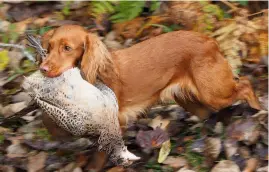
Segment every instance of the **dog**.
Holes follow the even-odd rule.
[[[246,77],[235,78],[229,64],[221,53],[216,41],[200,33],[189,31],[177,31],[166,33],[139,43],[131,47],[124,49],[110,52],[98,37],[92,33],[88,33],[83,27],[76,25],[65,25],[49,31],[42,36],[42,46],[48,51],[48,55],[44,61],[40,64],[40,69],[47,77],[54,77],[58,76],[68,69],[79,65],[87,82],[94,84],[97,79],[101,80],[114,91],[117,97],[119,105],[119,122],[123,128],[129,120],[134,120],[149,107],[159,101],[174,100],[187,111],[197,116],[201,119],[206,119],[211,112],[217,111],[230,105],[240,100],[246,101],[253,108],[260,109],[260,105],[254,92],[250,82]]]

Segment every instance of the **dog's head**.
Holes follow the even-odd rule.
[[[75,25],[65,25],[55,29],[51,30],[44,34],[42,38],[42,44],[43,48],[47,49],[48,54],[44,61],[40,64],[40,69],[46,76],[51,77],[55,77],[61,75],[65,71],[70,68],[77,66],[79,64],[81,65],[81,69],[89,82],[94,83],[99,73],[107,67],[105,66],[111,65],[112,63],[110,55],[104,44],[102,42],[96,35],[87,32],[83,27]]]

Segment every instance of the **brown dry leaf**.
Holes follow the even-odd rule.
[[[208,156],[211,157],[209,158],[214,160],[217,159],[221,151],[221,147],[222,147],[221,143],[221,139],[219,138],[217,138],[209,137],[205,139],[205,151],[204,151],[207,157]]]
[[[238,166],[232,161],[227,160],[223,160],[221,161],[216,165],[215,165],[211,171],[212,172],[240,172],[240,170]]]
[[[212,35],[218,41],[220,48],[224,55],[228,60],[235,74],[237,73],[237,69],[242,66],[242,59],[245,61],[255,63],[259,63],[264,56],[268,55],[268,38],[267,29],[264,29],[262,20],[263,20],[265,16],[253,18],[255,19],[251,20],[247,19],[247,11],[241,8],[240,11],[229,24],[222,23],[222,27],[214,32]]]
[[[168,126],[170,122],[170,120],[166,119],[164,119],[159,115],[153,119],[148,125],[149,126],[153,128],[154,129],[158,128],[157,127],[161,128],[161,129],[166,131]]]
[[[168,156],[164,162],[161,163],[167,165],[168,165],[174,168],[180,168],[188,165],[188,163],[186,159],[182,157],[178,157]]]
[[[257,139],[258,140],[260,133],[260,126],[258,121],[252,118],[247,118],[249,119],[240,119],[229,125],[226,131],[226,135],[228,139],[229,138],[234,139],[238,141],[242,141],[249,145],[256,143]]]
[[[258,164],[258,160],[255,158],[251,158],[247,160],[245,170],[244,168],[243,172],[254,172],[256,169]]]
[[[0,110],[1,114],[4,115],[5,119],[6,118],[13,115],[18,112],[25,108],[27,105],[25,102],[20,102],[18,103],[10,104],[6,106],[1,109]]]
[[[197,172],[192,170],[191,170],[184,167],[185,168],[182,168],[176,172]]]
[[[205,138],[201,138],[201,139],[194,140],[192,144],[191,145],[191,149],[193,152],[202,153],[204,152],[205,148]]]
[[[12,69],[18,69],[20,68],[21,60],[23,59],[24,55],[21,51],[15,50],[11,50],[13,51],[9,51],[8,54],[8,55],[10,59],[9,65],[11,68]]]
[[[238,149],[238,144],[236,140],[230,139],[226,139],[224,142],[225,153],[227,158],[230,159],[233,155],[237,153]]]
[[[138,17],[134,19],[133,20],[120,23],[117,23],[113,25],[113,29],[116,31],[117,35],[122,36],[125,38],[135,38],[136,36],[137,31],[142,27],[145,22],[145,18],[141,17]]]
[[[44,26],[50,19],[50,16],[49,16],[42,18],[38,18],[33,21],[33,25],[34,24],[40,27]]]
[[[10,24],[10,22],[6,21],[0,21],[0,32],[8,32]]]
[[[44,12],[49,12],[55,9],[56,8],[55,4],[58,2],[51,2],[49,3],[36,3],[29,5],[29,3],[22,3],[14,4],[13,3],[12,8],[11,7],[8,11],[9,16],[15,20],[16,21],[21,21],[31,17],[38,16],[41,14],[46,13]]]
[[[154,130],[144,131],[140,130],[137,135],[136,138],[136,142],[143,148],[153,148],[160,147],[165,141],[169,140],[169,138],[168,133],[158,127]]]
[[[34,172],[42,170],[45,166],[45,162],[47,158],[48,154],[45,152],[41,152],[33,156],[29,156],[28,159],[28,163],[27,167],[29,172]]]
[[[142,33],[143,31],[153,26],[151,25],[154,24],[159,24],[169,19],[168,18],[167,16],[151,16],[147,19],[149,20],[137,31],[136,36],[137,37],[139,37]]]
[[[193,140],[195,136],[185,136],[183,140],[185,142],[192,141]]]
[[[260,50],[260,46],[256,45],[249,45],[248,48],[249,50],[248,57],[243,59],[245,60],[244,61],[253,63],[257,63],[256,64],[260,62],[262,55],[261,57]]]
[[[177,1],[179,2],[174,1],[173,2],[169,2],[169,9],[170,7],[169,13],[171,17],[174,21],[176,23],[180,23],[186,26],[188,30],[189,29],[192,29],[194,26],[196,22],[199,15],[201,15],[201,10],[200,12],[201,6],[199,2],[187,2]]]
[[[1,126],[0,127],[0,134],[9,133],[12,131],[8,128],[5,128]]]
[[[7,152],[6,156],[10,158],[22,157],[26,157],[28,152],[28,149],[20,144],[21,143],[15,143],[11,144],[10,146],[8,146],[6,150]]]
[[[263,167],[262,167],[258,169],[257,168],[257,172],[268,172],[269,167],[267,166]]]
[[[116,50],[124,48],[123,47],[123,46],[120,42],[116,40],[116,35],[115,31],[112,31],[108,33],[105,37],[103,41],[108,48],[108,49],[112,50]]]
[[[7,12],[11,6],[8,4],[3,4],[2,2],[0,9],[0,19],[2,20],[6,20],[7,18]]]
[[[5,165],[0,165],[0,171],[3,172],[16,172],[16,169],[14,167]]]
[[[263,31],[259,33],[259,38],[258,38],[260,45],[260,54],[263,58],[263,56],[268,56],[268,33],[267,31]]]
[[[114,167],[106,171],[107,172],[125,172],[126,171],[123,167],[117,166],[118,167]]]
[[[34,20],[32,18],[28,18],[28,19],[15,23],[14,24],[16,27],[15,31],[19,34],[23,34],[27,28],[29,23],[30,23]]]
[[[76,164],[74,162],[70,162],[72,163],[67,164],[64,168],[60,169],[59,172],[71,172],[76,168]]]

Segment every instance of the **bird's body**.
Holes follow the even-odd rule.
[[[98,136],[98,140],[97,142],[99,150],[103,150],[111,154],[111,160],[115,162],[119,159],[123,159],[123,162],[136,159],[137,157],[129,152],[124,145],[121,134],[118,118],[118,105],[116,97],[113,91],[101,82],[97,82],[95,86],[90,84],[83,79],[78,68],[74,68],[68,70],[58,77],[50,78],[43,76],[39,70],[25,79],[23,86],[30,94],[45,113],[47,113],[55,123],[66,131],[76,136]],[[127,157],[125,156],[127,151]]]

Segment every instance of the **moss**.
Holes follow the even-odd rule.
[[[41,129],[37,129],[35,132],[36,137],[39,138],[46,140],[51,140],[51,136],[48,131],[48,130],[44,128],[39,128]]]
[[[5,139],[3,134],[0,134],[0,143],[1,145],[4,141],[4,139]]]

